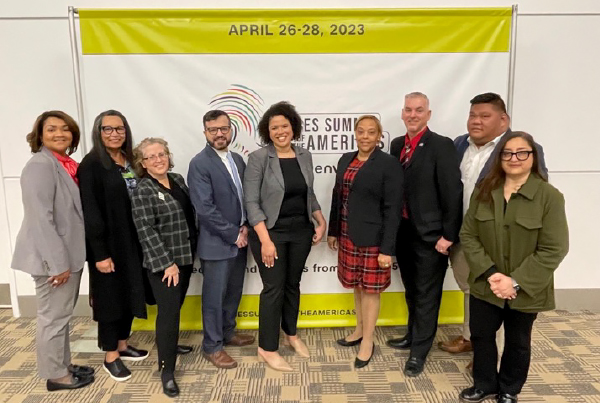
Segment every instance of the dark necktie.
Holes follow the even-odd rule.
[[[410,142],[405,145],[405,152],[400,161],[403,167],[407,167],[406,166],[410,160],[411,143]]]

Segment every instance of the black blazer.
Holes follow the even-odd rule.
[[[104,166],[98,152],[106,152],[93,149],[83,158],[77,173],[79,181],[85,228],[87,258],[90,276],[90,291],[94,321],[115,321],[133,315],[140,318],[146,318],[146,298],[145,277],[142,267],[142,252],[132,214],[132,206],[125,182],[116,164],[111,160],[108,169]],[[97,271],[95,263],[109,257],[112,259],[115,266],[115,272],[105,274]]]
[[[448,138],[437,134],[428,129],[423,135],[404,171],[404,195],[409,211],[409,219],[414,225],[420,238],[427,242],[436,242],[442,236],[446,239],[455,243],[459,240],[458,236],[462,220],[462,196],[463,188],[460,169],[456,149],[452,140]],[[391,141],[390,153],[399,161],[401,152],[404,146],[405,135]]]
[[[360,247],[379,246],[381,254],[395,255],[396,238],[401,215],[403,175],[400,163],[391,156],[376,148],[368,159],[357,173],[351,187],[348,202],[348,234],[353,243]],[[359,152],[350,152],[342,155],[338,162],[336,174],[336,181],[333,191],[328,235],[338,237],[340,233],[341,221],[343,178],[347,168]]]

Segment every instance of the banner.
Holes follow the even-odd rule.
[[[174,171],[186,176],[189,162],[205,145],[202,116],[209,109],[223,109],[231,115],[233,128],[232,150],[245,157],[260,147],[256,126],[264,111],[275,102],[285,100],[295,104],[303,119],[303,133],[299,143],[313,154],[316,194],[327,219],[337,162],[341,154],[356,149],[353,132],[354,121],[362,114],[374,114],[380,118],[385,131],[380,148],[388,152],[391,140],[406,133],[401,117],[404,94],[418,90],[428,95],[432,112],[430,129],[452,138],[465,133],[470,99],[477,94],[490,91],[507,95],[511,8],[486,9],[286,10],[79,10],[82,50],[81,58],[85,113],[90,123],[98,113],[108,109],[118,109],[128,118],[135,141],[151,136],[166,138],[174,157]],[[355,323],[352,290],[343,289],[337,279],[337,256],[323,242],[312,249],[303,274],[300,326],[348,326]],[[383,294],[379,325],[406,324],[406,310],[398,267],[394,262],[391,287]],[[256,264],[249,258],[243,297],[238,317],[240,327],[257,327],[258,298],[262,285]],[[182,316],[182,327],[194,329],[201,327],[200,306],[202,275],[194,274]],[[440,321],[457,322],[462,320],[463,298],[452,277],[448,274]],[[152,327],[152,320],[137,326]]]

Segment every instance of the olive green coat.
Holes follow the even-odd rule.
[[[519,311],[532,313],[554,309],[555,305],[553,274],[568,251],[568,229],[565,211],[564,197],[558,190],[535,174],[531,174],[526,182],[517,192],[512,195],[504,212],[503,184],[492,192],[492,203],[476,201],[477,190],[474,192],[460,232],[460,239],[470,269],[469,282],[471,295],[503,308],[506,301],[495,296],[491,289],[484,274],[495,264],[497,271],[514,278],[521,288],[514,300],[508,300],[509,307]]]

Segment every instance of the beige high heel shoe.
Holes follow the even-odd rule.
[[[304,342],[299,338],[294,339],[290,339],[286,336],[284,339],[284,345],[293,348],[297,354],[301,357],[305,358],[309,358],[310,354],[308,348]]]
[[[293,370],[291,366],[278,354],[275,356],[269,357],[263,356],[264,350],[259,347],[257,351],[257,357],[259,362],[264,362],[270,367],[275,370],[283,372],[292,372]]]

